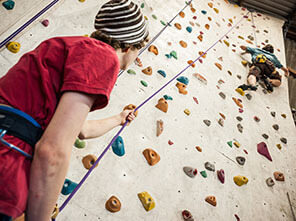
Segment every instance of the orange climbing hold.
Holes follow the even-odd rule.
[[[204,58],[206,58],[206,53],[202,52],[204,51],[199,51],[199,55],[203,57]]]
[[[228,47],[230,46],[229,42],[225,40],[222,41],[226,44],[227,48]]]
[[[196,146],[196,149],[200,152],[202,152],[202,148],[200,146]]]
[[[105,208],[109,211],[113,213],[120,211],[121,207],[121,203],[117,197],[113,196],[112,196],[106,201],[105,206]]]
[[[190,63],[193,68],[195,67],[195,62],[194,64],[192,60],[188,60],[187,62],[189,65]]]
[[[210,25],[209,24],[205,24],[205,27],[208,31],[210,29]]]
[[[219,114],[225,121],[226,118],[224,114],[220,113]]]
[[[147,75],[152,75],[152,68],[153,67],[149,66],[141,71],[143,72],[143,73]]]
[[[178,43],[182,46],[180,47],[187,48],[187,43],[184,41],[182,40]]]
[[[158,50],[156,46],[152,45],[148,48],[148,51],[154,53],[156,55],[158,55]]]
[[[219,13],[219,9],[215,8],[214,7],[214,11],[218,14]]]
[[[180,17],[184,18],[185,17],[185,13],[183,12],[181,12],[179,13]]]
[[[143,152],[143,154],[149,165],[152,166],[156,164],[160,161],[160,157],[157,152],[156,153],[153,149],[147,148],[149,149],[145,149]]]
[[[247,43],[252,44],[253,44],[253,42],[249,40],[246,40]]]
[[[164,127],[163,123],[164,124],[165,123],[161,120],[157,120],[157,130],[156,135],[157,137],[161,135],[163,131]]]
[[[232,97],[233,101],[235,102],[238,107],[243,108],[243,106],[240,101],[236,98]]]
[[[82,159],[82,162],[85,168],[89,170],[93,165],[97,159],[98,158],[94,155],[90,154],[86,156]],[[98,165],[97,163],[96,168]]]
[[[192,7],[191,6],[191,10],[194,14],[196,11],[196,9]]]
[[[215,63],[215,66],[220,70],[222,70],[222,65],[218,63]]]
[[[160,98],[158,101],[158,103],[155,107],[162,111],[166,113],[168,109],[168,105],[167,101],[163,98]]]
[[[208,5],[211,9],[213,7],[213,3],[209,2]]]
[[[216,206],[217,204],[217,202],[215,196],[209,196],[205,198],[205,201],[213,206]]]
[[[181,24],[177,23],[175,23],[174,26],[179,30],[183,29],[182,28]]]
[[[197,38],[202,42],[203,40],[203,36],[201,35],[200,34]]]
[[[132,104],[130,104],[126,106],[125,105],[124,110],[135,110],[136,109],[136,105]],[[138,114],[138,109],[135,113],[134,111],[134,114],[137,118]]]
[[[186,90],[187,85],[186,87],[186,85],[180,82],[177,82],[176,86],[179,90],[179,93],[186,95],[188,92]]]

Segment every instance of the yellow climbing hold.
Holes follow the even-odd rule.
[[[250,21],[248,22],[251,22],[251,19],[250,18],[246,20]]]
[[[155,206],[155,202],[148,192],[141,192],[143,193],[139,193],[138,196],[141,202],[146,210],[147,211],[148,211],[152,210]]]
[[[190,113],[189,109],[185,109],[184,112],[185,114],[189,116],[190,114]]]
[[[218,15],[219,11],[217,8],[214,8],[214,10]]]
[[[235,141],[234,144],[238,149],[240,146],[241,146],[239,142]]]
[[[79,0],[79,2],[85,2],[85,0]]]
[[[248,183],[248,178],[244,176],[235,176],[233,179],[236,185],[241,186]]]
[[[244,39],[244,37],[243,37],[239,35],[238,38],[242,39],[243,41]]]
[[[148,17],[146,16],[144,16],[145,20],[148,20]]]
[[[242,65],[247,66],[248,62],[246,60],[242,60],[244,61],[241,61]]]
[[[234,5],[234,7],[238,8],[239,6],[238,5]]]
[[[230,17],[229,22],[232,23],[233,23],[233,21]]]
[[[88,34],[86,34],[82,36],[86,37],[90,37],[89,36]]]
[[[11,42],[7,44],[7,48],[10,52],[15,53],[19,52],[21,46],[20,43],[16,42]]]
[[[282,147],[281,144],[276,144],[277,147],[280,151]]]
[[[244,96],[245,94],[245,93],[241,88],[237,88],[236,90],[240,95]]]
[[[224,40],[223,41],[227,46],[228,48],[229,46],[230,45],[228,41]]]

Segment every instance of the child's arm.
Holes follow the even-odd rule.
[[[133,113],[133,110],[124,110],[119,114],[108,118],[97,120],[87,120],[84,124],[80,133],[79,136],[80,139],[88,139],[100,137],[109,131],[117,126],[122,125],[126,122],[126,118],[130,121],[134,120],[135,116]]]
[[[283,67],[280,69],[283,70],[285,72],[285,76],[288,77],[289,76],[289,72],[287,68]]]

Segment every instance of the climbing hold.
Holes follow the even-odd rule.
[[[202,152],[202,148],[200,146],[196,146],[196,149],[200,152]]]
[[[78,184],[74,182],[70,181],[72,180],[66,179],[63,186],[61,193],[64,195],[68,195],[73,192],[74,188],[75,189]]]
[[[120,211],[121,207],[121,203],[117,197],[113,196],[112,196],[106,201],[105,206],[105,208],[110,212],[114,213]]]
[[[236,157],[236,161],[239,163],[237,164],[244,165],[246,160],[244,157],[240,156]]]
[[[143,72],[143,73],[147,75],[152,75],[152,68],[153,67],[149,66],[141,71]]]
[[[232,76],[232,72],[228,70],[229,71],[227,71],[230,76]]]
[[[202,10],[201,13],[205,15],[208,13],[204,10]]]
[[[148,48],[148,51],[154,53],[156,55],[158,55],[158,50],[156,46],[152,45]]]
[[[230,43],[228,41],[224,40],[223,41],[228,48],[230,45]]]
[[[148,85],[148,83],[146,81],[142,80],[141,79],[141,84],[145,87],[149,86]]]
[[[190,21],[189,24],[192,26],[196,25],[193,23],[195,22]]]
[[[170,139],[168,142],[169,145],[173,145],[174,144]]]
[[[173,98],[172,97],[168,95],[165,95],[163,96],[165,100],[173,100]]]
[[[232,97],[233,100],[236,104],[238,106],[241,108],[243,108],[243,106],[240,101],[236,98]]]
[[[164,124],[165,123],[161,120],[157,120],[157,126],[156,135],[157,137],[161,135],[163,131],[164,127],[163,123]]]
[[[191,6],[191,10],[194,14],[196,11],[196,9],[192,7]]]
[[[277,147],[280,151],[282,147],[281,144],[276,144]]]
[[[78,137],[75,141],[74,146],[80,149],[85,148],[86,144],[87,143],[83,140],[80,140]]]
[[[246,67],[248,65],[248,61],[244,60],[241,61],[242,65]]]
[[[141,8],[144,8],[145,4],[143,2],[141,5]]]
[[[218,120],[218,124],[223,127],[224,126],[224,122],[223,118],[221,118]]]
[[[186,62],[194,68],[195,67],[195,63],[191,60],[189,60]]]
[[[266,179],[266,184],[270,187],[274,186],[275,184],[275,183],[271,177],[270,177]]]
[[[123,110],[135,110],[136,109],[136,105],[132,104],[128,104],[130,105],[125,106]],[[138,110],[134,112],[134,114],[137,118],[138,115]]]
[[[214,172],[215,170],[215,165],[210,163],[211,162],[206,162],[204,165],[207,170],[212,171]]]
[[[207,85],[207,80],[201,75],[197,73],[193,74],[193,76],[206,85]]]
[[[156,164],[160,161],[160,157],[157,152],[156,153],[153,149],[147,148],[149,149],[145,149],[143,152],[143,154],[149,165],[152,166]]]
[[[20,43],[16,42],[9,42],[6,47],[7,47],[7,48],[10,52],[15,53],[19,52],[21,46]]]
[[[222,65],[218,63],[215,63],[215,66],[220,70],[222,70]]]
[[[234,214],[235,217],[237,221],[240,221],[240,219],[238,215],[236,214]]]
[[[249,100],[253,99],[252,98],[252,95],[250,94],[246,94],[246,98]]]
[[[113,153],[117,155],[118,156],[123,156],[125,153],[124,144],[123,140],[121,136],[118,136],[112,145],[112,149]]]
[[[168,105],[167,101],[163,98],[160,98],[158,101],[158,103],[155,107],[162,111],[166,113],[168,109]]]
[[[205,24],[205,27],[208,31],[210,29],[210,25],[209,24]]]
[[[43,26],[47,27],[49,24],[49,20],[47,19],[45,19],[41,22]]]
[[[235,91],[239,93],[240,95],[244,96],[245,94],[244,90],[240,88],[236,88]]]
[[[222,62],[223,62],[223,57],[222,56],[217,59]]]
[[[183,170],[185,174],[192,178],[194,178],[197,174],[197,169],[195,169],[191,167],[186,166],[182,168],[184,169]]]
[[[193,16],[193,19],[196,20],[197,18],[197,16]]]
[[[217,202],[215,196],[207,196],[205,199],[205,201],[213,206],[216,206],[217,204]]]
[[[275,124],[272,126],[275,130],[279,130],[279,125]]]
[[[284,174],[280,172],[276,171],[275,173],[274,171],[274,176],[275,180],[280,181],[284,181],[285,179]]]
[[[183,29],[182,28],[181,24],[177,23],[175,23],[174,26],[179,30]]]
[[[179,14],[180,17],[184,18],[185,16],[185,14],[182,10]]]
[[[200,104],[199,103],[196,97],[193,97],[193,101],[194,100],[196,104]]]
[[[137,66],[142,67],[143,65],[140,59],[140,58],[137,57],[134,62]]]
[[[187,43],[184,41],[182,40],[178,43],[182,46],[180,47],[187,48]]]
[[[203,36],[201,35],[200,34],[197,38],[202,42],[203,40]]]
[[[169,54],[165,54],[166,57],[170,59],[172,56]]]
[[[226,98],[226,95],[222,92],[220,92],[219,95],[221,97],[224,99]]]
[[[152,17],[153,19],[157,20],[157,16],[153,14]]]
[[[85,0],[79,0],[79,2],[85,2]]]
[[[240,133],[244,132],[243,131],[243,126],[241,124],[237,124],[237,128]]]
[[[234,24],[233,23],[233,21],[230,17],[230,19],[228,19],[230,23]]]
[[[266,134],[262,134],[262,137],[266,139],[268,139],[270,137]]]
[[[184,220],[185,221],[194,221],[192,214],[187,210],[183,210],[182,212],[182,216]]]
[[[232,146],[232,141],[228,141],[227,143],[231,148]]]
[[[12,10],[14,8],[15,4],[15,2],[11,0],[6,0],[8,1],[5,1],[1,4],[8,10]]]
[[[242,121],[243,120],[242,117],[238,116],[235,118],[239,121]]]
[[[260,122],[260,118],[259,118],[256,116],[254,116],[254,120],[257,122]]]
[[[219,114],[225,121],[226,118],[224,114],[220,113]]]
[[[258,153],[259,153],[267,158],[268,160],[272,161],[272,159],[269,153],[268,148],[265,142],[260,142],[262,143],[257,144],[257,149]]]
[[[240,143],[236,141],[235,140],[234,144],[238,149],[240,147]]]
[[[172,51],[171,53],[170,51],[170,55],[176,59],[178,59],[177,56],[177,52],[176,51]]]
[[[238,176],[240,175],[236,176],[233,178],[233,179],[236,185],[241,186],[248,183],[248,178],[244,176]]]
[[[246,36],[252,41],[254,40],[254,38],[252,35],[248,35],[250,36]]]
[[[243,109],[241,108],[239,108],[239,113],[243,113]]]
[[[165,79],[166,75],[165,71],[162,70],[158,70],[157,73],[158,73],[164,77]]]
[[[189,109],[185,109],[184,112],[185,114],[189,116],[190,114],[190,113]]]
[[[189,79],[188,78],[184,76],[181,76],[177,78],[177,82],[178,81],[186,85],[190,84],[189,83]]]
[[[281,140],[280,141],[285,144],[287,144],[287,139],[283,137],[279,139]]]
[[[166,26],[168,24],[162,20],[160,21],[162,25]]]
[[[214,10],[218,15],[219,11],[217,8],[214,8]]]
[[[284,118],[286,118],[286,114],[282,114],[280,115]]]
[[[202,52],[204,51],[199,51],[199,55],[203,57],[201,58],[206,58],[206,53]]]
[[[225,180],[225,173],[223,169],[219,170],[217,170],[217,176],[221,183],[224,184]]]
[[[213,7],[213,3],[209,2],[208,5],[211,9]]]
[[[206,171],[201,171],[200,174],[205,178],[207,178],[207,174]]]
[[[186,90],[186,85],[180,82],[177,82],[176,86],[178,89],[180,94],[182,94],[186,95],[188,92]]]
[[[93,165],[97,159],[98,158],[94,155],[91,154],[87,155],[82,159],[82,162],[85,168],[89,170]],[[96,167],[99,165],[97,164],[95,167]]]
[[[127,71],[128,74],[136,75],[136,72],[134,70],[130,69],[128,70]]]
[[[148,192],[141,192],[143,193],[139,193],[138,196],[142,204],[146,211],[148,211],[152,210],[155,206],[155,202],[153,198],[152,198]]]
[[[248,154],[247,150],[243,149],[243,151],[246,153],[244,154]]]
[[[203,120],[204,123],[208,126],[210,126],[211,122],[210,120]]]
[[[190,33],[192,32],[192,27],[188,26],[189,27],[186,27],[187,32]]]

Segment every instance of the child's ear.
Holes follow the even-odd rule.
[[[129,48],[124,48],[126,49],[122,49],[123,54],[124,53],[126,53],[131,49]]]

